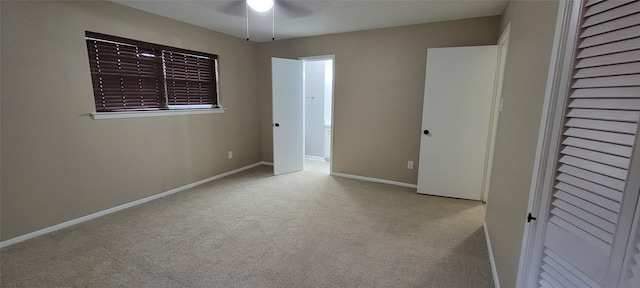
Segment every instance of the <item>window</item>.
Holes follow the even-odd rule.
[[[217,55],[210,54],[170,47],[128,39],[91,32],[85,32],[93,85],[96,112],[114,112],[219,108],[218,97],[217,64]]]

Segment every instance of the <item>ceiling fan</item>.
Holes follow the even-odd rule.
[[[218,11],[225,14],[246,18],[246,40],[250,42],[249,33],[249,26],[250,10],[260,13],[264,13],[270,11],[272,16],[272,41],[275,41],[275,25],[276,9],[279,16],[282,14],[288,18],[299,18],[312,15],[319,6],[313,4],[320,2],[330,2],[328,1],[315,1],[285,0],[231,0],[228,2],[219,6]]]
[[[253,1],[257,5],[266,5],[270,2],[280,15],[281,13],[290,18],[299,18],[312,15],[318,7],[313,2],[315,1],[283,0],[231,0],[226,3],[219,6],[218,11],[225,14],[235,16],[242,17],[246,17],[246,6],[248,5],[257,12],[264,12],[269,11],[271,6],[263,11],[259,11],[251,6]],[[319,0],[314,2],[320,2]]]

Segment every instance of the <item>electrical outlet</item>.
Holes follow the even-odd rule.
[[[414,167],[414,161],[408,161],[407,166],[408,169],[412,170]]]
[[[228,159],[232,159],[233,157],[233,151],[229,151],[228,154]]]

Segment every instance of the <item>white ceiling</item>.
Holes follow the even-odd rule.
[[[502,13],[507,0],[339,0],[289,0],[298,6],[310,9],[314,13],[306,16],[292,17],[276,6],[275,23],[275,36],[277,40],[372,29],[485,16],[498,15]],[[111,0],[117,3],[235,36],[242,38],[246,38],[246,19],[244,15],[234,16],[220,12],[232,1],[214,0],[204,1],[182,0]],[[249,34],[251,41],[259,42],[272,41],[272,12],[259,13],[249,10]]]

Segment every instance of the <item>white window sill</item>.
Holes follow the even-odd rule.
[[[186,115],[207,114],[211,114],[224,113],[226,109],[221,107],[220,108],[204,109],[194,109],[172,110],[143,111],[112,112],[100,112],[90,113],[94,120],[110,119],[131,118],[148,117],[169,116]]]

